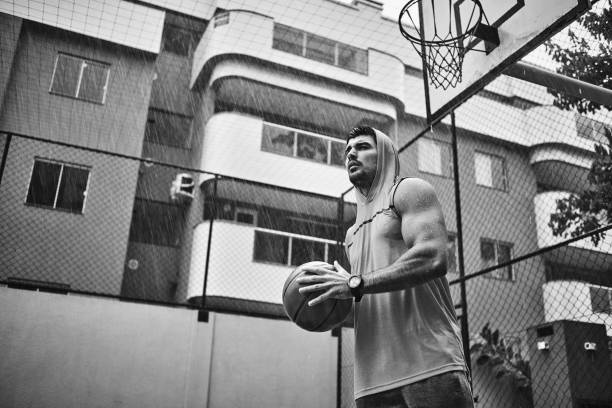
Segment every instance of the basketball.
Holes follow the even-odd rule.
[[[312,299],[316,298],[320,293],[310,293],[305,296],[299,292],[300,284],[295,280],[299,277],[309,273],[303,270],[303,267],[321,265],[326,263],[314,261],[306,263],[297,267],[288,277],[283,288],[283,303],[285,311],[288,317],[300,327],[308,331],[319,332],[327,331],[341,324],[349,315],[352,307],[353,299],[329,299],[315,306],[308,306],[307,302]]]

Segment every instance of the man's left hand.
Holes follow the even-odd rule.
[[[312,274],[298,278],[297,281],[300,285],[304,285],[298,290],[301,294],[305,295],[316,292],[323,292],[322,294],[308,302],[308,306],[314,306],[323,302],[329,299],[348,299],[353,297],[348,286],[348,281],[351,275],[336,261],[334,261],[335,271],[324,267],[314,266],[309,266],[303,267],[304,271],[310,272]]]

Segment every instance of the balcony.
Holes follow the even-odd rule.
[[[218,16],[208,27],[195,51],[191,79],[191,86],[211,86],[222,77],[239,77],[294,90],[323,99],[380,113],[389,116],[393,121],[396,117],[396,106],[403,110],[404,86],[404,65],[400,60],[389,54],[372,49],[363,50],[367,56],[366,69],[352,69],[354,64],[342,64],[323,62],[324,58],[314,59],[273,48],[274,32],[279,27],[271,17],[246,11],[231,11],[222,19]],[[347,92],[346,85],[363,90],[364,93]],[[322,37],[322,41],[334,41]],[[327,80],[324,84],[320,79]]]
[[[590,238],[585,239],[571,243],[568,245],[546,253],[543,256],[553,263],[594,270],[607,270],[612,263],[612,235],[609,231],[597,247],[592,242]],[[537,194],[534,198],[534,207],[538,244],[541,249],[564,241],[569,237],[559,237],[553,236],[551,228],[548,226],[550,215],[556,210],[556,200],[567,197],[570,193],[559,191],[553,191]]]
[[[552,189],[559,189],[576,192],[581,192],[588,183],[587,178],[592,161],[590,155],[582,153],[560,144],[544,144],[533,147],[530,151],[530,160],[537,182]]]
[[[543,284],[543,296],[545,317],[545,321],[550,322],[560,320],[568,320],[604,324],[607,329],[607,335],[612,337],[612,315],[610,309],[610,288],[599,286],[577,281],[551,281]]]
[[[260,228],[250,225],[215,219],[213,223],[210,257],[208,263],[207,296],[231,298],[278,304],[282,304],[282,288],[287,277],[297,265],[313,260],[334,261],[336,253],[335,241]],[[187,299],[201,298],[207,262],[207,250],[209,243],[209,232],[210,222],[206,221],[198,225],[194,232],[191,262],[188,275],[182,280],[180,293],[184,293]]]
[[[206,124],[203,151],[200,167],[203,170],[242,179],[298,190],[336,197],[349,188],[350,184],[344,167],[340,165],[337,155],[339,150],[337,144],[341,144],[343,153],[344,141],[339,139],[265,122],[259,118],[236,113],[227,112],[214,115]],[[272,143],[272,138],[285,140],[279,143]],[[312,155],[306,154],[306,150],[317,150]]]
[[[590,132],[587,130],[593,128],[594,124],[586,118],[569,111],[565,111],[549,105],[536,107],[527,110],[525,120],[526,141],[532,146],[556,144],[589,152],[593,152],[593,144],[595,140],[599,141],[603,140],[603,130],[598,127]],[[598,135],[600,131],[601,136]]]

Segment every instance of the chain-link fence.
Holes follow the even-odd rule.
[[[13,288],[92,295],[276,319],[285,319],[281,296],[285,279],[297,265],[316,259],[348,264],[341,244],[346,230],[355,220],[356,205],[343,169],[344,135],[349,126],[370,123],[389,133],[400,147],[401,175],[424,178],[434,186],[445,215],[448,236],[449,281],[470,359],[475,400],[478,407],[610,407],[612,308],[611,138],[612,113],[568,92],[561,80],[554,91],[504,74],[456,109],[451,116],[430,127],[423,118],[403,111],[392,119],[382,98],[372,98],[372,107],[359,102],[360,85],[338,90],[338,101],[314,95],[310,88],[328,91],[340,68],[362,75],[378,75],[385,70],[372,62],[388,56],[370,53],[370,71],[362,67],[368,58],[340,41],[329,46],[322,37],[283,25],[269,26],[271,47],[286,53],[290,69],[271,70],[278,61],[253,66],[264,73],[256,81],[240,70],[256,56],[249,54],[220,81],[204,84],[192,71],[196,57],[231,41],[212,42],[213,30],[245,17],[219,10],[211,21],[168,11],[163,24],[161,50],[157,56],[116,50],[99,42],[82,42],[76,33],[62,37],[62,31],[24,20],[13,31],[12,42],[2,42],[4,55],[14,55],[16,65],[3,78],[0,123],[0,283]],[[352,375],[354,337],[350,322],[337,332],[337,406],[354,407]],[[49,94],[64,96],[75,85],[74,102],[102,103],[121,85],[124,98],[112,108],[117,115],[87,119],[97,113],[64,105],[55,112]],[[551,42],[569,48],[574,34],[594,49],[608,42],[575,22],[572,34],[560,33]],[[594,83],[596,75],[584,65],[585,76],[553,62],[541,48],[526,61]],[[100,95],[94,90],[108,75],[104,64],[81,49],[104,50],[124,81],[113,81]],[[62,135],[61,121],[78,125],[79,132],[95,126],[91,141]],[[305,74],[291,58],[303,58],[332,67]],[[50,54],[40,45],[65,43],[79,49],[81,58],[61,49]],[[36,93],[18,88],[40,71],[46,73]],[[133,73],[142,72],[154,78],[145,94],[135,92],[146,88]],[[254,12],[251,19],[266,29],[268,20]],[[105,141],[104,127],[113,125],[113,140]],[[418,76],[418,67],[405,67],[405,77]],[[312,53],[309,41],[321,43],[319,53]],[[372,82],[370,93],[389,92]],[[325,60],[325,45],[334,52],[335,59]],[[21,64],[41,56],[35,67]],[[211,75],[212,64],[197,68]],[[72,84],[70,73],[79,71],[78,81]],[[610,2],[599,2],[600,14]],[[28,105],[26,93],[36,101]]]

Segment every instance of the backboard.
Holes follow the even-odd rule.
[[[484,14],[481,23],[497,28],[500,44],[491,50],[488,43],[486,48],[484,41],[474,37],[465,44],[461,43],[460,47],[465,47],[461,81],[454,87],[443,89],[434,87],[428,77],[425,63],[423,67],[427,118],[430,124],[438,121],[468,98],[480,90],[509,66],[520,59],[576,19],[590,8],[590,0],[480,0]],[[436,29],[443,27],[452,33],[463,32],[461,26],[473,21],[474,0],[423,0],[419,2],[420,28],[427,34],[432,34],[434,17]],[[441,3],[446,6],[439,9]],[[435,1],[436,9],[432,8]],[[452,13],[448,11],[452,7]]]

